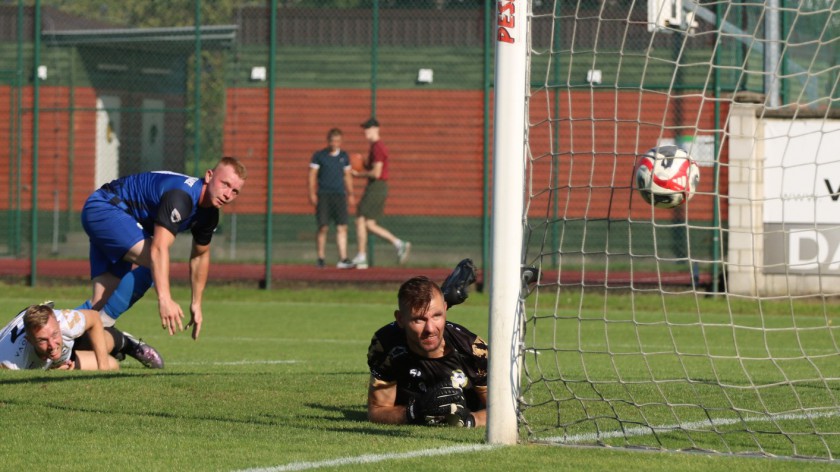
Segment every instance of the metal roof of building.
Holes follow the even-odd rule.
[[[42,43],[52,46],[92,46],[110,48],[128,48],[153,51],[183,52],[192,51],[195,47],[195,40],[196,28],[191,26],[185,27],[137,28],[127,28],[68,30],[42,30]],[[198,28],[202,49],[227,48],[232,46],[236,37],[238,25],[211,25]]]

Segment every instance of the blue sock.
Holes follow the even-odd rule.
[[[103,309],[107,315],[115,320],[123,313],[129,309],[133,304],[143,296],[153,283],[150,269],[141,266],[131,271],[122,278],[117,288],[108,299]]]
[[[92,309],[92,305],[90,299],[88,299],[82,304],[76,307],[75,310],[80,310],[84,309],[88,310]]]

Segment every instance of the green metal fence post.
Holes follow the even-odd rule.
[[[788,61],[785,56],[789,54],[788,48],[784,48],[780,63],[780,76],[776,79],[780,81],[780,100],[782,107],[788,103],[788,97],[789,93],[788,89],[789,79],[787,79],[789,71],[789,67],[787,65]],[[784,41],[788,42],[790,33],[789,28],[790,23],[789,18],[789,13],[787,9],[788,5],[786,0],[781,0],[781,8],[780,12],[781,22],[781,34]]]
[[[370,115],[374,118],[377,114],[377,105],[376,100],[377,94],[378,54],[379,32],[379,0],[373,0],[372,13],[371,65],[371,111]],[[370,236],[367,240],[367,253],[368,261],[371,265],[375,265],[375,261],[374,238]]]
[[[713,59],[714,71],[713,75],[714,89],[714,145],[715,155],[713,171],[713,194],[712,249],[712,278],[711,285],[713,293],[719,293],[719,283],[720,263],[718,259],[722,257],[721,243],[721,231],[719,227],[721,223],[719,202],[720,198],[719,192],[720,154],[721,117],[720,102],[721,91],[720,76],[720,48],[715,48]],[[720,31],[723,11],[722,5],[716,5],[715,31]]]
[[[36,0],[34,11],[34,26],[33,30],[34,40],[33,67],[33,122],[32,155],[31,216],[31,237],[30,260],[30,285],[35,287],[37,279],[37,255],[38,223],[38,186],[39,142],[39,107],[40,97],[38,68],[40,64],[40,41],[41,19],[41,5],[40,0]]]
[[[265,281],[264,288],[267,290],[271,288],[271,280],[273,225],[273,197],[274,167],[274,151],[275,143],[274,139],[275,109],[276,67],[277,33],[277,0],[272,0],[271,5],[269,63],[268,85],[269,103],[267,164],[268,168],[267,183],[265,262]]]
[[[491,68],[493,40],[495,30],[492,21],[496,3],[489,0],[484,3],[484,46],[483,89],[484,93],[483,104],[483,111],[482,188],[482,232],[481,236],[482,246],[482,266],[489,270],[490,256],[490,216],[491,212],[490,205],[490,153],[490,94],[492,90],[491,78],[492,74]]]
[[[194,101],[193,108],[194,130],[194,143],[193,150],[194,156],[193,171],[193,175],[199,176],[199,165],[201,145],[201,135],[200,131],[201,125],[201,108],[200,104],[201,96],[200,88],[201,84],[202,47],[201,40],[201,0],[194,0],[195,43],[194,48]]]
[[[561,22],[554,20],[554,27],[552,49],[550,57],[554,66],[552,72],[555,82],[553,109],[556,122],[553,126],[555,130],[552,134],[553,146],[554,151],[551,156],[552,166],[552,175],[551,180],[554,190],[552,194],[552,220],[550,232],[551,243],[553,248],[551,262],[553,267],[559,267],[560,243],[560,232],[557,227],[560,217],[559,192],[555,189],[559,189],[559,169],[560,159],[559,154],[561,134],[559,125],[560,107],[561,64],[559,59],[560,55],[555,56],[561,45]],[[556,2],[553,13],[555,19],[560,18],[562,3]]]
[[[19,0],[17,15],[17,48],[15,82],[16,91],[15,95],[14,122],[14,147],[15,163],[13,171],[13,182],[12,186],[13,196],[13,205],[12,256],[20,255],[22,232],[21,196],[22,136],[22,121],[23,117],[22,106],[22,89],[24,81],[23,71],[24,67],[23,60],[23,45],[24,37],[23,32],[24,0]]]
[[[74,218],[72,218],[72,205],[75,187],[74,177],[75,173],[75,156],[76,133],[71,132],[68,136],[68,143],[67,147],[68,157],[68,173],[66,202],[66,210],[64,213],[64,226],[67,233],[71,232],[73,227]],[[69,109],[68,110],[68,123],[74,123],[76,111],[76,91],[75,62],[76,57],[75,52],[70,54],[70,59],[68,77]]]
[[[379,31],[379,0],[373,0],[372,13],[372,28],[371,51],[371,116],[376,116],[377,77],[378,69],[378,53]]]

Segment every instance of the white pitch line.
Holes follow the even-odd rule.
[[[684,429],[695,430],[712,426],[725,426],[745,422],[749,423],[768,422],[772,420],[803,420],[825,418],[840,416],[840,411],[830,411],[826,412],[816,412],[809,414],[782,414],[765,417],[749,416],[742,419],[713,419],[709,421],[699,421],[681,424],[644,427],[634,427],[619,431],[608,431],[600,433],[588,433],[569,436],[559,436],[537,439],[540,441],[553,442],[565,444],[575,444],[591,442],[600,439],[607,439],[650,435],[654,432],[663,433]]]
[[[240,361],[223,361],[214,362],[210,361],[204,362],[199,361],[193,362],[167,362],[166,365],[180,365],[184,366],[195,365],[229,366],[250,365],[263,365],[286,364],[294,364],[304,362],[299,360],[242,360]]]
[[[288,343],[292,342],[297,343],[316,343],[320,344],[324,343],[343,344],[364,344],[366,345],[370,343],[369,339],[356,340],[352,339],[313,338],[289,338],[267,337],[229,337],[217,336],[208,338],[214,341],[256,342],[262,342],[260,343],[271,342]]]
[[[482,451],[498,447],[498,446],[483,444],[474,444],[476,445],[456,446],[412,451],[401,453],[379,454],[373,454],[358,456],[352,456],[335,459],[313,462],[295,462],[280,466],[264,468],[257,468],[245,469],[237,472],[278,472],[308,470],[324,467],[333,467],[349,465],[367,464],[392,460],[408,459],[420,457],[428,457],[464,453]]]
[[[295,462],[275,467],[243,469],[235,472],[279,472],[309,470],[325,467],[365,464],[395,460],[437,456],[480,451],[497,448],[502,446],[483,444],[472,445],[410,451],[405,453],[373,454],[346,457],[314,462]],[[650,434],[652,429],[662,432],[666,432],[681,429],[696,429],[709,426],[710,421],[698,421],[677,425],[654,426],[650,428],[638,427],[630,428],[623,431],[614,431],[598,434],[590,433],[563,437],[543,438],[538,440],[568,444],[572,444],[590,442],[596,439],[606,439],[627,436],[641,436]],[[805,415],[801,414],[788,414],[772,415],[773,420],[796,420],[826,418],[840,416],[840,411],[829,411],[827,412],[817,412]],[[761,417],[746,417],[742,419],[722,419],[712,420],[712,424],[719,426],[728,425],[742,422],[768,422],[771,418]]]

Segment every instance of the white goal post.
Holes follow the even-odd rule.
[[[517,415],[517,399],[519,387],[518,351],[521,320],[519,296],[523,214],[523,201],[525,165],[526,97],[529,88],[525,71],[528,49],[528,0],[502,0],[497,3],[496,42],[495,115],[494,131],[493,186],[495,195],[504,195],[512,198],[493,198],[491,255],[490,300],[489,355],[489,378],[498,380],[490,383],[488,394],[488,419],[487,440],[492,444],[513,444],[518,438]]]
[[[840,324],[834,322],[840,303],[840,154],[840,0],[723,2],[708,0],[502,0],[496,3],[496,38],[491,259],[487,268],[490,292],[488,442],[501,445],[522,442],[699,451],[837,461],[840,457]],[[634,178],[640,155],[665,144],[682,147],[700,167],[700,185],[691,200],[673,209],[654,208],[640,197]],[[523,270],[538,275],[532,283],[523,283]]]

